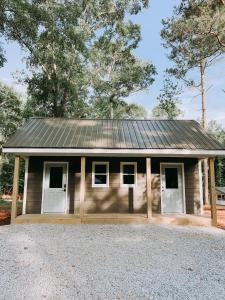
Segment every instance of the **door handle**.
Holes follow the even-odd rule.
[[[66,184],[64,184],[64,189],[63,189],[65,193],[66,189]]]

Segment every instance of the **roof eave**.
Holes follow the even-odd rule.
[[[225,150],[215,150],[193,149],[114,149],[96,148],[92,149],[88,148],[80,149],[82,148],[3,148],[3,153],[9,153],[26,156],[54,156],[58,155],[69,156],[96,156],[100,155],[111,156],[153,156],[176,157],[180,156],[195,157],[208,157],[225,156]]]

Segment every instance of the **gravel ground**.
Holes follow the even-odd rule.
[[[0,227],[0,299],[117,299],[225,299],[225,231],[213,228],[150,225],[43,225],[13,225]]]

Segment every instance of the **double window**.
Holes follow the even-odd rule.
[[[109,185],[109,162],[93,162],[92,165],[92,186],[95,187],[108,187]]]
[[[104,162],[98,161],[92,163],[92,187],[108,187],[109,185],[109,162]],[[120,165],[120,186],[135,186],[137,182],[137,163],[135,162],[121,162]]]

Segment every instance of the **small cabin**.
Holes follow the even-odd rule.
[[[216,187],[217,203],[219,205],[224,205],[225,207],[225,187]]]

